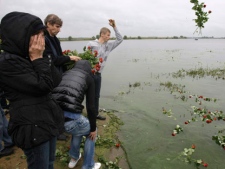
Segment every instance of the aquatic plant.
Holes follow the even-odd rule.
[[[221,79],[225,80],[225,69],[215,68],[217,69],[202,68],[199,68],[195,69],[185,70],[183,69],[179,70],[176,72],[172,73],[172,77],[177,78],[184,78],[186,76],[190,76],[194,78],[201,78],[206,76],[210,76],[216,79],[217,81],[217,79]]]

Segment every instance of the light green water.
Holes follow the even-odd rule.
[[[121,128],[120,137],[128,155],[128,159],[133,169],[186,169],[197,168],[192,164],[188,164],[177,158],[184,148],[190,148],[192,144],[197,145],[193,157],[195,159],[201,159],[205,161],[209,164],[208,169],[224,169],[224,163],[223,165],[225,151],[212,140],[212,136],[218,132],[218,130],[224,129],[225,121],[214,121],[210,124],[201,121],[193,122],[187,125],[183,123],[191,118],[191,106],[206,108],[212,111],[219,110],[225,111],[224,102],[225,104],[225,87],[224,89],[225,80],[215,78],[208,76],[201,78],[194,78],[186,76],[183,78],[173,78],[171,74],[182,69],[187,70],[201,68],[218,68],[225,69],[225,49],[224,44],[225,40],[219,39],[197,40],[187,39],[189,40],[131,40],[125,41],[111,53],[106,66],[102,74],[102,87],[100,103],[100,107],[117,110],[120,111],[116,114],[126,123]],[[169,82],[183,86],[186,93],[182,94],[188,98],[185,102],[178,98],[182,95],[178,92],[172,92],[163,86],[159,84]],[[62,43],[63,49],[77,49],[81,51],[86,42],[66,42]],[[216,103],[203,101],[201,105],[193,99],[187,97],[190,95],[203,95],[204,97],[217,98]],[[170,135],[178,123],[185,131],[179,134],[174,137]],[[173,117],[169,117],[161,112],[163,107],[167,110],[171,109],[173,113]],[[137,82],[140,83],[140,87],[129,87],[129,84],[133,84]]]

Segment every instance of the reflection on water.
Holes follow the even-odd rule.
[[[185,121],[192,118],[191,111],[191,106],[193,106],[210,109],[211,111],[220,110],[224,112],[225,92],[224,86],[225,80],[212,78],[208,76],[196,78],[189,77],[179,78],[173,78],[171,74],[181,69],[188,70],[202,68],[206,68],[213,69],[218,68],[225,69],[225,49],[224,44],[225,40],[219,39],[200,39],[196,42],[194,39],[182,40],[173,40],[126,40],[117,48],[111,53],[106,66],[102,74],[102,89],[101,93],[100,106],[109,109],[120,110],[117,114],[125,123],[120,132],[120,138],[127,152],[129,161],[133,169],[168,169],[181,168],[186,169],[195,168],[194,165],[187,164],[177,157],[184,148],[189,148],[192,144],[196,145],[194,156],[195,159],[201,159],[205,161],[209,164],[208,168],[215,169],[223,169],[224,154],[224,150],[212,140],[212,136],[217,134],[218,130],[224,129],[224,121],[217,121],[207,124],[201,121],[193,122],[187,125],[184,124]],[[190,95],[201,95],[212,98],[217,98],[217,102],[212,102],[202,101],[201,105],[193,99],[179,100],[180,92],[172,92],[159,84],[164,82],[185,86],[183,95],[187,97]],[[80,42],[62,42],[63,49],[76,49],[81,53],[83,47],[87,42],[84,41]],[[174,137],[171,134],[174,128],[178,124],[185,130]],[[163,107],[173,112],[173,116],[169,118],[161,112]],[[130,87],[130,84],[141,83],[139,87]]]

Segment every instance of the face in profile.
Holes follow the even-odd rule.
[[[62,25],[57,24],[53,24],[53,25],[49,23],[47,23],[47,29],[49,33],[51,36],[55,36],[60,32],[61,26]]]

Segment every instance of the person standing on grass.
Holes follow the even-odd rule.
[[[123,37],[122,36],[118,30],[116,26],[115,20],[111,19],[109,19],[109,25],[112,26],[116,36],[116,40],[115,40],[111,42],[109,41],[111,33],[111,31],[107,28],[105,27],[101,28],[100,33],[100,38],[93,41],[89,41],[86,47],[87,49],[91,49],[93,51],[97,51],[98,55],[97,56],[98,58],[102,58],[102,61],[100,69],[94,76],[95,84],[95,106],[97,114],[96,115],[98,120],[105,120],[106,118],[100,115],[99,114],[99,100],[100,96],[101,84],[102,79],[101,74],[105,66],[109,53],[119,45],[123,41]]]

